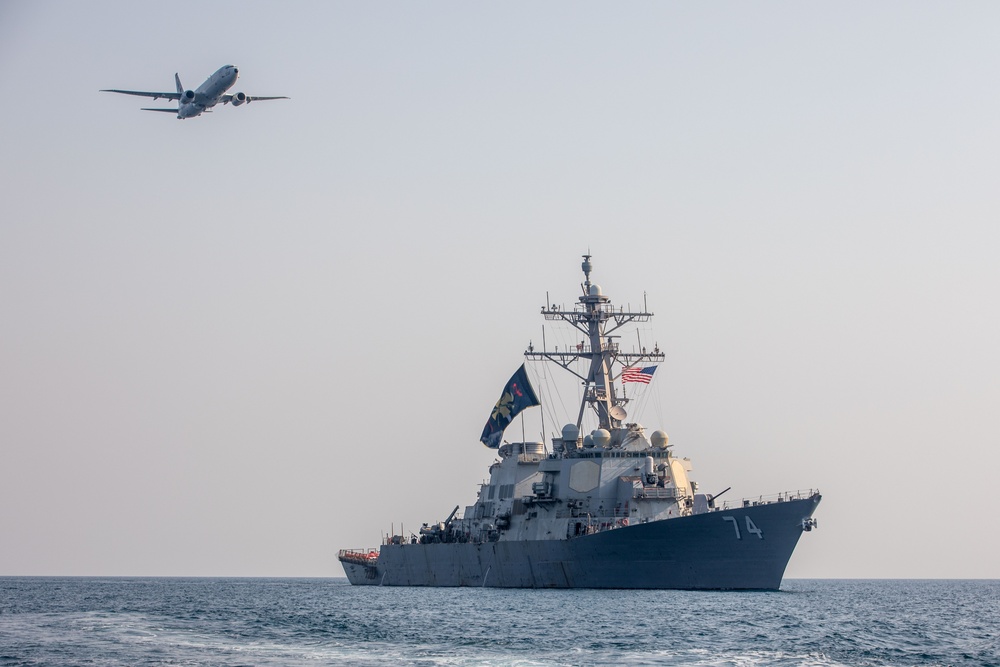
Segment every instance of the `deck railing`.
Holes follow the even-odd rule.
[[[627,518],[631,517],[631,511],[624,509],[609,508],[607,509],[586,510],[580,509],[576,510],[570,509],[560,509],[556,511],[556,518],[560,519],[571,518],[578,518],[586,520],[588,516],[592,519],[607,518]]]
[[[809,489],[805,490],[788,491],[775,494],[764,495],[732,501],[725,501],[720,504],[716,503],[716,510],[722,510],[733,509],[743,507],[749,507],[809,498],[819,493],[819,489]]]
[[[645,487],[637,492],[637,498],[656,499],[670,499],[685,497],[685,490],[674,487]]]

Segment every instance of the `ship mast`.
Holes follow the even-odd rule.
[[[597,414],[599,427],[610,430],[622,427],[622,421],[627,415],[624,406],[628,399],[617,395],[614,383],[621,373],[615,373],[615,364],[625,367],[645,361],[663,361],[664,357],[657,345],[650,354],[643,348],[637,352],[622,352],[611,333],[629,323],[649,321],[653,314],[645,311],[627,312],[622,308],[615,310],[609,298],[602,294],[600,286],[591,282],[590,275],[592,270],[591,255],[586,254],[581,267],[585,276],[579,303],[570,311],[553,304],[540,310],[546,320],[563,320],[580,331],[586,336],[574,351],[563,352],[543,350],[537,351],[531,347],[524,353],[527,359],[545,359],[554,362],[580,379],[584,386],[584,395],[576,425],[581,429],[584,413],[589,405]],[[570,366],[580,359],[590,360],[587,375],[581,375]]]

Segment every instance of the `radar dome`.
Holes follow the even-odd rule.
[[[594,441],[592,435],[584,435],[583,442],[583,448],[594,448]]]
[[[655,447],[663,449],[667,447],[668,441],[668,436],[663,430],[657,430],[652,433],[650,438],[651,444]]]
[[[595,446],[602,448],[607,447],[611,439],[610,432],[602,428],[592,432],[592,438]]]
[[[594,296],[602,296],[602,291],[600,286],[596,284],[592,284],[589,289],[589,295],[593,297]]]
[[[563,440],[575,442],[579,436],[579,430],[575,424],[566,424],[562,429],[562,436]]]

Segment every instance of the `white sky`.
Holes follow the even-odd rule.
[[[652,335],[668,354],[641,422],[668,431],[677,453],[692,457],[701,488],[741,497],[816,486],[824,492],[817,531],[804,536],[786,574],[793,577],[1000,577],[994,488],[1000,468],[999,264],[1000,6],[994,3],[591,3],[192,3],[0,2],[0,498],[0,575],[163,575],[342,576],[336,549],[376,545],[392,524],[413,529],[470,503],[495,454],[477,443],[483,424],[529,339],[540,341],[544,296],[569,304],[578,294],[580,254],[594,253],[594,279],[619,303],[647,301],[657,314]],[[241,67],[236,90],[293,99],[228,108],[188,121],[138,110],[145,100],[96,92],[105,87],[172,91],[174,71],[191,89],[227,62]]]

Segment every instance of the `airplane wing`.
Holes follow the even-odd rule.
[[[180,93],[176,92],[152,92],[136,91],[113,89],[103,89],[98,92],[109,92],[137,96],[150,97],[154,100],[161,98],[175,100],[180,100]]]
[[[240,104],[247,103],[254,101],[262,101],[284,99],[291,99],[286,96],[251,96],[238,93],[236,94],[226,94],[221,96],[220,101],[224,104],[228,104],[236,100],[235,106],[239,106]]]
[[[160,112],[167,112],[176,114],[179,113],[179,109],[165,108],[142,108],[141,110],[153,111]]]

